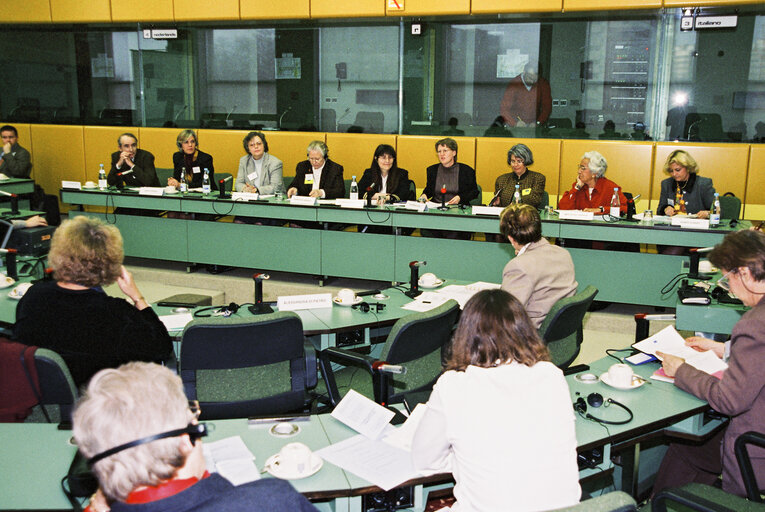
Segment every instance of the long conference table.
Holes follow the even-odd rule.
[[[445,277],[471,281],[499,282],[503,267],[513,255],[511,244],[408,236],[401,233],[415,228],[483,233],[499,233],[497,216],[473,215],[471,208],[421,212],[388,206],[365,209],[342,208],[334,205],[304,206],[271,199],[254,202],[236,201],[194,193],[185,195],[149,196],[117,191],[60,189],[61,200],[75,207],[70,215],[95,215],[118,226],[123,235],[126,255],[188,263],[216,264],[258,269],[395,282],[408,282],[410,261],[428,261],[425,270]],[[598,300],[614,302],[673,307],[675,300],[674,293],[662,296],[660,289],[680,272],[685,257],[644,252],[631,252],[569,248],[576,267],[576,277],[581,286],[592,284],[598,288]],[[542,234],[548,238],[694,247],[713,246],[728,232],[750,226],[745,220],[732,229],[725,220],[720,228],[693,230],[665,225],[648,226],[624,221],[561,221],[555,213],[542,212]],[[324,229],[306,229],[121,214],[112,212],[116,208],[191,213],[215,216],[237,216],[280,220],[284,222],[316,222]],[[390,227],[395,234],[374,234],[338,229],[341,225],[370,225]],[[105,212],[84,212],[85,206],[106,208]]]
[[[573,376],[567,376],[572,400],[596,392],[625,404],[634,412],[634,418],[629,424],[603,426],[580,417],[575,420],[579,454],[589,454],[596,449],[602,456],[602,462],[580,471],[582,481],[601,475],[611,476],[616,487],[629,492],[635,492],[638,472],[647,469],[639,464],[641,439],[671,431],[676,435],[689,437],[706,435],[720,426],[720,421],[706,417],[707,403],[664,382],[654,381],[634,390],[622,391],[610,387],[601,382],[587,384],[580,382]],[[71,509],[59,485],[75,453],[75,447],[70,443],[71,431],[59,430],[55,424],[0,424],[0,455],[6,475],[0,482],[0,510],[48,510]],[[309,421],[299,422],[301,431],[293,437],[275,437],[268,432],[269,425],[249,425],[245,419],[213,420],[214,429],[206,442],[239,435],[256,458],[256,465],[261,468],[268,457],[278,452],[283,445],[290,442],[303,442],[314,451],[352,436],[355,432],[329,415],[312,415]],[[367,481],[326,461],[322,469],[312,476],[291,482],[295,488],[314,501],[322,510],[343,511],[361,511],[364,496],[381,490]],[[415,510],[422,510],[426,492],[432,485],[442,485],[450,480],[449,474],[412,480],[404,484],[414,487]],[[617,407],[601,408],[590,412],[604,419],[619,420],[624,418],[626,413]],[[592,363],[590,371],[600,376],[614,361],[608,357]],[[657,363],[635,367],[636,373],[647,378],[658,367]],[[615,466],[610,457],[617,454],[621,457],[621,466]]]

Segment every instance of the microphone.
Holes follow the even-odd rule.
[[[225,183],[233,179],[233,176],[229,175],[228,177],[219,180],[219,197],[222,199],[227,199],[229,196],[226,194],[226,190]]]
[[[263,303],[263,280],[271,279],[269,275],[264,273],[255,273],[252,277],[254,281],[254,304],[247,309],[254,315],[272,313],[273,309],[268,305]]]
[[[641,194],[637,194],[637,195],[627,199],[627,209],[625,221],[634,222],[638,222],[633,217],[636,212],[635,202],[641,197]]]
[[[369,208],[373,206],[372,203],[372,196],[373,196],[372,192],[376,186],[376,183],[373,182],[370,186],[367,187],[366,192],[366,207],[368,207]]]
[[[175,115],[173,120],[175,123],[179,117],[188,107],[188,105],[184,105],[182,109]]]
[[[696,248],[691,248],[688,252],[694,253],[705,254],[710,252],[714,249],[713,245],[712,247]]]
[[[230,116],[237,107],[237,105],[233,105],[232,109],[229,111],[225,119],[225,121],[228,121]]]
[[[700,255],[708,253],[712,251],[715,247],[706,247],[704,248],[692,248],[689,250],[690,254],[690,259],[689,266],[688,277],[692,279],[705,280],[711,279],[711,276],[701,275],[699,273]]]
[[[7,192],[3,190],[0,190],[0,195],[2,195],[8,197],[18,197],[16,194]]]
[[[19,198],[17,194],[4,191],[0,190],[0,195],[6,196],[11,198],[11,209],[10,214],[15,215],[19,214],[18,202]]]
[[[17,249],[11,248],[3,248],[5,249],[0,249],[0,254],[15,254],[18,252]]]
[[[280,115],[278,122],[278,127],[280,131],[282,126],[282,121],[285,115],[290,112],[293,108],[294,107],[290,106]]]
[[[384,373],[399,374],[406,374],[407,370],[405,366],[399,365],[393,365],[383,361],[376,361],[371,364],[373,369]]]
[[[117,176],[121,176],[120,177],[128,175],[133,173],[134,172],[133,169],[131,169],[126,171],[118,173]]]
[[[16,258],[17,250],[12,248],[6,249],[0,249],[0,254],[6,254],[5,263],[7,275],[14,280],[18,280],[18,274],[17,269]]]
[[[437,208],[440,210],[446,210],[448,209],[445,204],[445,195],[447,190],[445,184],[443,184],[441,190],[440,190],[442,197],[441,202],[441,206]]]
[[[422,293],[419,289],[419,267],[427,264],[427,261],[413,261],[409,263],[410,269],[410,290],[404,293],[405,295],[411,298],[415,298]]]

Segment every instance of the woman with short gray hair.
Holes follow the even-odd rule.
[[[619,186],[604,176],[608,165],[605,157],[596,151],[589,151],[583,155],[579,164],[577,178],[570,190],[563,194],[559,201],[558,207],[562,210],[581,210],[587,212],[601,213],[608,212],[615,188],[618,192],[620,204],[620,213],[626,213],[627,207],[627,200]]]
[[[516,144],[509,149],[507,156],[507,163],[513,171],[500,175],[495,182],[495,198],[490,205],[504,207],[512,203],[516,185],[518,185],[521,204],[528,204],[536,208],[540,207],[543,198],[546,180],[545,176],[541,173],[529,170],[528,166],[534,164],[533,155],[529,147],[524,144]]]

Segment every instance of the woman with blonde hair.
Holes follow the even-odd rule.
[[[122,265],[124,257],[122,238],[117,228],[93,217],[79,216],[63,222],[53,235],[49,257],[55,280],[35,283],[22,297],[17,307],[13,339],[22,343],[50,349],[58,353],[65,361],[77,386],[84,385],[99,369],[113,367],[132,361],[160,361],[172,357],[172,343],[164,325],[146,301],[134,281],[131,273]],[[131,302],[124,299],[107,296],[102,287],[115,282]]]
[[[181,174],[185,172],[185,177],[189,188],[200,188],[202,187],[205,170],[209,171],[209,177],[212,190],[217,190],[217,184],[215,181],[215,172],[213,164],[213,157],[209,154],[201,151],[198,147],[198,142],[196,134],[193,130],[187,129],[181,132],[178,136],[176,142],[179,151],[173,154],[173,166],[174,168],[173,177],[168,178],[168,186],[172,186],[176,188],[180,187]]]
[[[467,303],[454,336],[444,373],[436,383],[414,437],[412,454],[415,467],[420,470],[451,471],[455,478],[454,495],[457,501],[451,510],[468,511],[523,511],[555,509],[576,504],[581,495],[576,457],[575,419],[568,387],[561,370],[551,363],[549,353],[519,301],[504,290],[495,289],[478,292]]]
[[[679,214],[695,214],[700,218],[708,218],[713,204],[715,191],[712,180],[698,175],[699,167],[694,158],[687,152],[683,150],[676,150],[670,153],[664,165],[663,170],[669,177],[661,181],[661,191],[657,214],[671,216]]]

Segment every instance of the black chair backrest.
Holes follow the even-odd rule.
[[[35,363],[40,385],[41,405],[58,405],[62,422],[71,422],[71,416],[76,400],[76,389],[73,394],[73,381],[63,360],[58,355],[47,350],[38,348],[35,354]]]
[[[760,491],[747,447],[751,445],[761,448],[765,448],[765,435],[758,432],[751,431],[740,435],[736,440],[734,446],[735,455],[739,466],[747,493],[747,497],[751,501],[759,503],[763,502]]]

